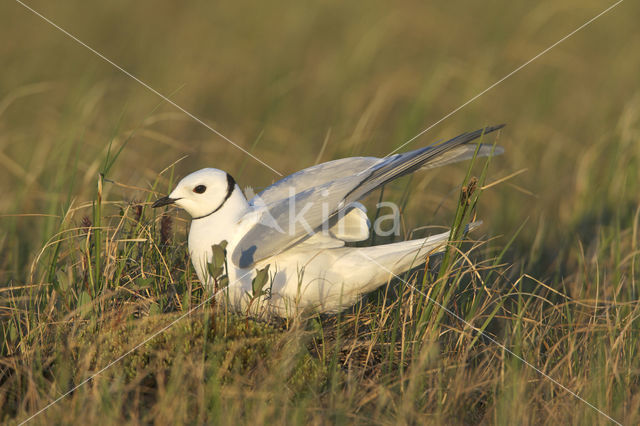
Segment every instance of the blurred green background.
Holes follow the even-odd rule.
[[[385,155],[604,9],[608,2],[417,2],[267,2],[78,2],[32,1],[28,4],[285,175],[317,162],[353,155]],[[415,148],[489,124],[508,123],[498,140],[507,153],[494,162],[490,181],[526,168],[526,172],[484,194],[480,213],[490,234],[510,234],[529,217],[518,243],[526,247],[540,230],[539,244],[552,252],[568,228],[583,222],[604,220],[622,203],[631,215],[638,199],[624,188],[638,183],[637,168],[638,142],[640,34],[637,30],[638,4],[627,1],[434,128],[404,149]],[[0,212],[4,215],[31,213],[61,214],[72,198],[76,205],[93,197],[99,171],[112,138],[116,148],[136,129],[107,177],[127,185],[148,187],[162,169],[187,154],[177,166],[179,176],[202,167],[224,168],[244,186],[264,187],[279,177],[206,129],[17,3],[4,1],[0,7],[0,64],[0,191]],[[448,207],[456,200],[450,195],[464,174],[464,165],[417,175],[412,182],[412,198],[405,211],[407,228],[433,223],[448,225],[451,209],[436,209],[443,200]],[[55,226],[57,218],[2,216],[2,278],[23,279],[24,266]],[[144,199],[143,193],[107,185],[105,191],[108,200]],[[436,211],[445,213],[440,219],[432,217]]]
[[[385,155],[604,9],[609,2],[402,2],[390,5],[385,2],[237,2],[219,5],[209,2],[32,2],[28,4],[285,175],[315,163],[326,140],[320,161],[353,155]],[[71,196],[76,203],[91,199],[110,139],[117,145],[137,128],[108,177],[128,185],[148,187],[162,169],[186,154],[176,168],[181,176],[200,167],[217,167],[229,171],[244,186],[264,187],[278,177],[17,3],[4,1],[1,7],[0,154],[1,214],[43,213],[60,214]],[[608,181],[595,174],[610,167],[610,156],[631,143],[631,153],[638,153],[640,34],[637,30],[638,3],[627,1],[425,134],[404,149],[414,148],[489,124],[508,123],[499,140],[507,153],[495,162],[491,177],[498,178],[526,167],[527,172],[485,194],[481,214],[491,234],[510,234],[529,216],[521,241],[530,241],[542,219],[546,222],[544,238],[555,239],[568,227],[612,203],[625,202],[624,187],[638,179],[637,170],[613,170],[627,175]],[[2,217],[2,253],[2,275],[14,278],[53,226],[54,218]],[[463,177],[464,165],[416,176],[406,212],[409,228],[430,223],[434,210]],[[105,186],[106,199],[140,199],[144,194]]]

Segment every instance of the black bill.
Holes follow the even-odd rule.
[[[176,200],[177,202],[177,199],[170,198],[166,196],[156,200],[152,205],[153,208],[161,207],[175,203]]]

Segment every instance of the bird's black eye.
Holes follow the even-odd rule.
[[[194,192],[198,194],[201,194],[205,192],[206,190],[206,186],[204,185],[198,185],[193,189],[193,193]]]

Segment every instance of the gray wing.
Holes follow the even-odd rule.
[[[290,196],[309,189],[338,179],[352,176],[358,172],[368,169],[385,160],[374,157],[352,157],[335,160],[316,165],[302,170],[284,178],[267,187],[249,202],[252,205],[268,205],[286,199]]]
[[[480,156],[490,155],[492,147],[487,145],[465,145],[484,134],[500,129],[505,125],[499,125],[463,134],[445,142],[381,159],[369,157],[346,158],[314,166],[296,173],[269,187],[251,201],[253,205],[262,210],[260,221],[249,230],[239,242],[231,256],[233,263],[243,268],[251,267],[255,262],[270,257],[287,249],[317,232],[327,229],[340,219],[350,204],[390,181],[423,168],[432,168],[471,158],[477,150]],[[502,149],[496,149],[495,154],[501,153]]]

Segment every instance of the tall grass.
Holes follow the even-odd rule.
[[[385,188],[383,197],[403,205],[404,237],[428,234],[420,225],[436,224],[457,229],[475,215],[485,223],[464,242],[458,233],[448,254],[394,280],[343,314],[262,323],[206,304],[152,339],[145,340],[205,301],[208,296],[195,277],[186,250],[187,221],[182,215],[151,210],[148,202],[169,190],[179,175],[207,165],[227,169],[243,185],[267,186],[275,177],[245,157],[20,9],[3,6],[0,27],[7,41],[0,50],[4,66],[0,88],[0,419],[8,424],[23,421],[130,350],[135,350],[32,420],[36,423],[377,423],[609,424],[607,418],[522,363],[511,351],[625,425],[639,423],[639,370],[640,107],[636,76],[640,60],[633,16],[638,6],[626,4],[464,109],[411,147],[496,122],[508,122],[498,141],[507,151],[485,171],[483,161],[468,169],[453,167],[404,179]],[[49,16],[281,171],[292,172],[311,164],[348,155],[384,155],[596,13],[601,4],[558,5],[470,4],[431,5],[409,1],[390,11],[381,1],[363,7],[333,2],[303,6],[283,1],[264,6],[218,5],[37,5]],[[494,186],[494,182],[525,168],[529,171]],[[468,198],[472,177],[479,180]]]
[[[156,216],[141,203],[102,205],[100,185],[107,182],[100,174],[96,199],[83,210],[95,212],[92,219],[80,209],[71,209],[35,264],[32,286],[11,285],[3,291],[3,417],[23,420],[135,347],[137,349],[34,419],[38,422],[98,421],[103,422],[139,421],[235,423],[239,421],[334,422],[476,422],[601,421],[603,417],[507,353],[506,348],[533,364],[614,417],[634,419],[638,402],[632,391],[638,386],[636,366],[638,305],[633,291],[622,291],[623,281],[611,290],[611,279],[636,281],[638,212],[627,229],[617,226],[598,237],[600,255],[587,256],[579,244],[574,250],[580,265],[574,276],[566,276],[561,290],[519,272],[486,249],[486,241],[455,245],[441,258],[431,258],[429,270],[409,273],[400,281],[395,280],[348,312],[335,316],[314,316],[290,322],[257,322],[207,304],[147,342],[147,338],[208,298],[189,266],[182,229],[174,232],[174,220]],[[486,166],[477,180],[467,173],[452,229],[459,229],[471,216],[485,181]],[[570,294],[577,281],[595,279],[595,293]],[[603,260],[619,266],[608,277],[600,273]],[[503,347],[483,337],[477,330],[503,343]],[[454,242],[463,235],[453,233]],[[456,314],[452,317],[441,306]]]

